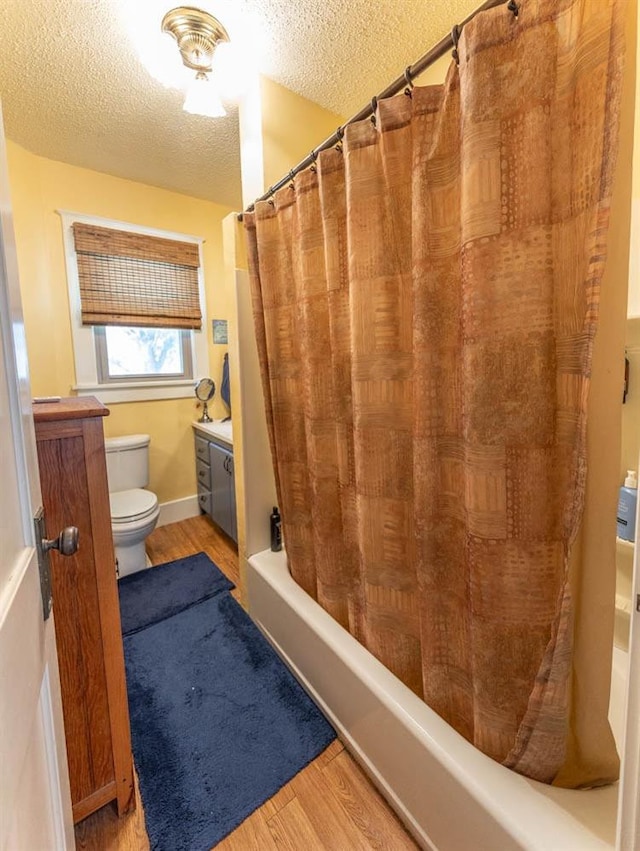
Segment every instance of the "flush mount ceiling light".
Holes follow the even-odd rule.
[[[187,93],[183,109],[188,112],[214,117],[220,117],[226,115],[218,93],[209,75],[211,71],[214,53],[218,45],[229,41],[229,37],[224,27],[213,15],[193,7],[180,6],[167,12],[162,20],[161,29],[175,38],[184,65],[196,73]]]

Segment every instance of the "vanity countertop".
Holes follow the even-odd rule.
[[[193,421],[192,425],[195,431],[202,433],[206,437],[212,437],[217,439],[232,446],[233,444],[232,424],[231,420],[224,421],[220,420],[213,420],[212,422],[204,423]]]

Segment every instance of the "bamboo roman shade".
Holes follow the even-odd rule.
[[[199,253],[197,244],[173,240],[75,222],[73,228],[80,287],[82,325],[111,325],[199,329],[202,325],[198,283]]]

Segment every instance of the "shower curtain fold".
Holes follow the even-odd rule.
[[[465,27],[458,48],[460,64],[451,66],[445,83],[379,102],[376,119],[347,126],[342,150],[322,151],[316,165],[245,217],[254,312],[268,426],[290,571],[301,586],[443,718],[484,752],[518,772],[550,784],[560,775],[574,785],[605,783],[617,778],[618,760],[605,718],[596,719],[604,738],[580,772],[567,770],[571,702],[590,698],[570,688],[575,652],[569,562],[582,511],[587,461],[585,435],[590,368],[605,254],[621,85],[622,28],[620,0],[523,0],[517,19],[502,6],[480,14]]]

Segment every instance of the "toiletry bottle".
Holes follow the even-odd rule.
[[[635,538],[636,512],[637,496],[637,476],[635,471],[629,470],[625,479],[624,486],[620,488],[619,499],[617,514],[617,534],[619,538],[633,542]]]
[[[270,522],[271,550],[275,552],[280,551],[282,547],[281,518],[278,508],[274,506],[272,514],[270,516]]]

